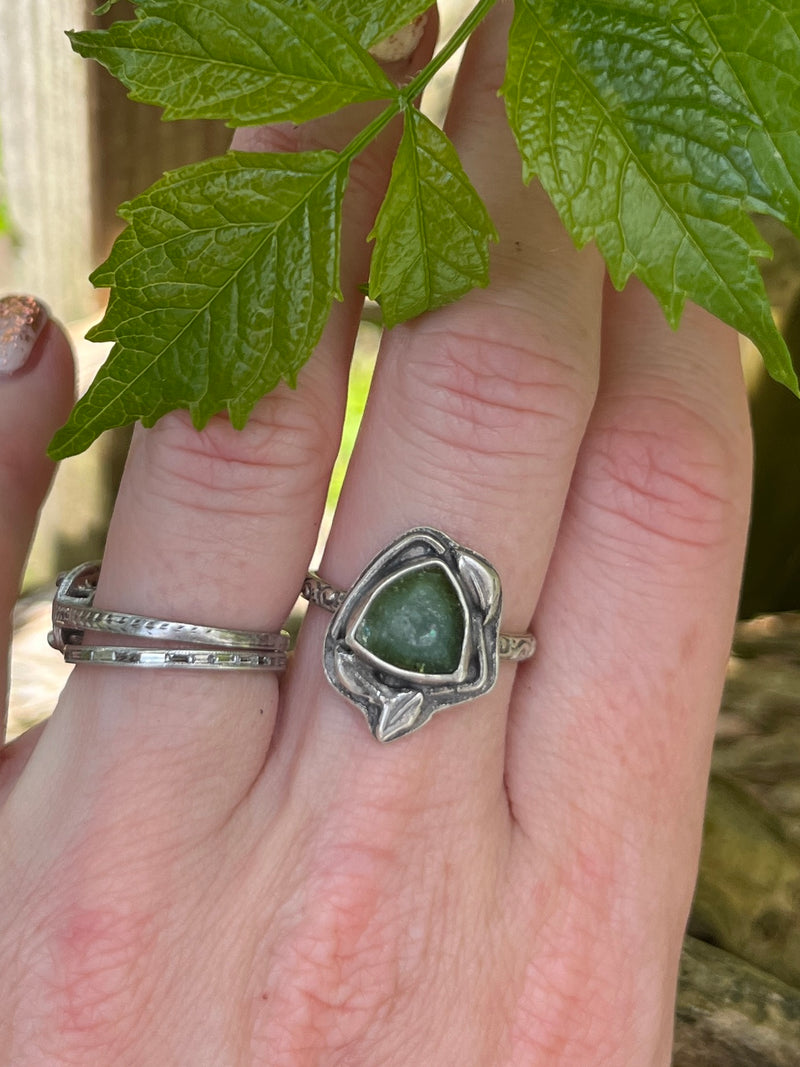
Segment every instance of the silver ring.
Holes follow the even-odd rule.
[[[499,658],[521,661],[533,655],[536,643],[532,634],[500,634],[502,597],[499,576],[488,561],[438,530],[421,526],[405,533],[375,557],[349,591],[337,590],[312,573],[304,584],[302,595],[310,602],[334,613],[324,643],[323,666],[331,685],[361,710],[375,739],[389,742],[420,728],[438,711],[478,697],[490,691],[497,680]]]
[[[69,664],[87,663],[105,666],[136,666],[152,668],[230,669],[247,670],[255,669],[276,671],[286,669],[286,654],[281,652],[259,652],[251,650],[182,648],[161,648],[155,649],[112,646],[73,646],[64,649],[64,661]]]
[[[48,637],[50,645],[63,653],[68,646],[82,645],[85,631],[104,632],[151,640],[171,641],[215,647],[266,652],[287,652],[289,645],[289,635],[285,631],[273,632],[246,631],[165,620],[123,612],[97,610],[92,607],[100,573],[100,562],[82,563],[69,572],[58,576],[56,594],[53,601],[52,618],[53,628]]]
[[[49,644],[64,655],[65,662],[70,664],[85,663],[110,666],[177,667],[197,669],[282,670],[286,668],[289,637],[287,632],[247,631],[165,620],[128,613],[93,609],[93,601],[100,573],[100,562],[80,564],[69,572],[58,576],[52,612],[53,629],[48,635]],[[177,642],[171,647],[84,646],[83,642],[87,631],[118,634],[153,641]]]

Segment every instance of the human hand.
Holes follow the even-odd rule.
[[[668,1063],[678,956],[695,873],[710,747],[736,602],[748,512],[750,445],[736,338],[694,307],[674,334],[641,284],[613,293],[594,249],[576,252],[542,192],[519,183],[519,163],[497,99],[508,10],[497,10],[470,43],[448,127],[502,237],[492,259],[492,286],[387,334],[321,570],[331,583],[348,588],[378,550],[414,525],[436,526],[490,559],[504,583],[503,630],[535,629],[540,649],[528,664],[502,664],[492,693],[437,715],[422,731],[387,745],[376,745],[359,713],[330,688],[320,666],[326,615],[311,607],[287,675],[77,667],[48,725],[10,745],[0,770],[3,918],[0,924],[0,1065],[101,1067],[408,1067],[644,1066]],[[109,536],[96,606],[238,628],[277,629],[289,614],[313,552],[342,421],[348,365],[367,270],[365,241],[391,161],[388,139],[354,164],[347,204],[341,304],[295,391],[283,387],[263,400],[242,434],[218,417],[199,435],[183,415],[171,415],[135,437]],[[43,446],[70,403],[65,342],[52,324],[41,337],[30,367],[1,383],[4,619],[12,606],[33,514],[47,476]],[[348,115],[297,128],[238,134],[241,148],[333,147],[348,139]]]

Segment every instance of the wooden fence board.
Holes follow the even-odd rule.
[[[32,0],[26,3],[4,2],[0,11],[0,130],[5,192],[13,234],[13,245],[5,253],[5,275],[0,280],[0,290],[32,291],[42,296],[63,319],[79,318],[88,314],[98,303],[86,278],[93,262],[91,228],[91,188],[87,99],[88,65],[72,52],[63,30],[83,24],[85,0]]]
[[[91,14],[97,0],[30,0],[23,4],[0,0],[0,130],[5,193],[14,232],[0,250],[0,291],[30,291],[45,300],[59,319],[83,327],[100,311],[105,294],[93,291],[87,275],[106,254],[122,224],[116,214],[117,205],[141,192],[166,170],[225,151],[232,133],[221,123],[199,122],[163,123],[158,109],[129,101],[125,89],[99,65],[73,54],[64,29],[97,26],[134,15],[130,3],[119,3],[100,20]],[[114,471],[119,469],[124,436],[105,435],[84,455],[64,462],[42,517],[27,576],[28,585],[45,581],[56,571],[101,551],[106,521],[113,502]],[[80,389],[85,389],[109,347],[77,341]]]

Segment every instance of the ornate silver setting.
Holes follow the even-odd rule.
[[[532,635],[501,635],[499,629],[502,598],[498,574],[488,561],[434,528],[420,527],[405,533],[375,558],[347,593],[337,591],[312,574],[302,589],[307,600],[335,612],[326,635],[323,658],[325,674],[333,687],[361,710],[375,739],[387,743],[419,729],[438,711],[476,698],[490,691],[496,682],[501,642],[509,658],[522,659],[532,654],[535,644]],[[464,630],[460,656],[456,668],[445,674],[420,673],[390,664],[363,646],[358,636],[360,625],[378,596],[396,581],[421,569],[440,568],[451,582],[463,614]]]

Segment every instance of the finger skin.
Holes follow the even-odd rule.
[[[511,710],[506,781],[520,833],[549,863],[521,862],[519,878],[565,884],[584,904],[581,911],[552,910],[536,936],[542,944],[574,947],[581,964],[550,986],[553,1031],[558,1031],[558,1000],[566,1013],[588,972],[602,988],[617,988],[617,1008],[597,999],[583,1032],[604,1012],[617,1011],[651,1044],[655,1063],[668,1062],[679,951],[695,879],[711,748],[734,622],[748,521],[751,450],[747,405],[735,335],[705,312],[689,306],[679,332],[669,329],[653,297],[637,282],[623,294],[607,292],[604,314],[604,347],[600,390],[578,461],[557,544],[534,621],[541,640],[536,660],[520,671]],[[526,998],[536,1000],[540,978],[531,967]]]
[[[242,629],[277,630],[284,624],[299,593],[317,538],[331,470],[341,434],[349,363],[364,296],[358,287],[368,275],[368,234],[385,184],[398,131],[390,128],[352,164],[344,207],[341,286],[343,294],[309,363],[300,371],[296,390],[283,384],[257,405],[245,430],[238,432],[220,415],[198,434],[184,411],[167,415],[150,430],[137,427],[109,530],[95,606],[167,619]],[[56,783],[68,767],[87,785],[98,780],[119,788],[119,806],[133,809],[148,795],[165,811],[159,792],[166,781],[176,807],[217,822],[238,805],[263,766],[271,740],[278,696],[276,674],[254,671],[235,676],[214,672],[128,670],[77,666],[27,768],[41,782]],[[351,107],[314,123],[242,131],[235,136],[236,148],[258,151],[299,151],[342,147],[375,113],[371,105]],[[410,62],[393,66],[392,73],[407,77],[433,48],[434,18],[429,33]],[[184,823],[174,818],[174,832],[181,835]]]
[[[49,440],[67,415],[74,396],[74,370],[69,343],[58,325],[50,320],[45,327],[24,367],[10,377],[0,376],[0,647],[4,650],[0,659],[0,691],[4,696],[1,735],[5,732],[5,696],[7,689],[6,653],[11,639],[11,615],[18,594],[24,563],[28,553],[38,513],[52,478],[54,465],[45,454]]]
[[[746,526],[748,449],[741,377],[728,333],[690,309],[685,332],[673,335],[653,301],[634,284],[624,297],[606,296],[602,342],[590,329],[599,318],[601,278],[548,218],[548,207],[512,193],[496,115],[464,97],[476,143],[473,167],[468,133],[459,141],[458,109],[450,127],[472,180],[485,196],[501,235],[492,288],[392,333],[381,352],[369,404],[322,568],[325,578],[346,589],[377,550],[414,524],[439,526],[498,565],[504,586],[506,629],[524,628],[543,582],[545,591],[534,618],[540,649],[531,665],[517,669],[512,732],[506,737],[503,712],[510,688],[508,670],[491,696],[438,716],[418,735],[375,752],[357,712],[323,692],[323,722],[308,677],[318,659],[326,619],[310,615],[295,667],[305,680],[287,714],[287,730],[301,753],[299,775],[306,793],[333,806],[343,794],[367,813],[417,804],[501,826],[500,807],[516,826],[511,880],[516,909],[528,919],[519,941],[527,958],[512,1041],[521,1062],[630,1064],[667,1062],[677,959],[695,865],[711,731],[731,629]],[[593,506],[580,509],[596,533],[605,514],[606,539],[570,536],[579,501],[591,483]],[[614,558],[612,531],[632,547]],[[513,239],[522,245],[521,263],[513,264]],[[601,393],[592,407],[598,363]],[[604,1042],[593,1046],[591,1034],[604,1029]],[[549,257],[526,261],[530,248]],[[477,79],[493,84],[484,66]],[[645,529],[654,521],[667,535]]]

